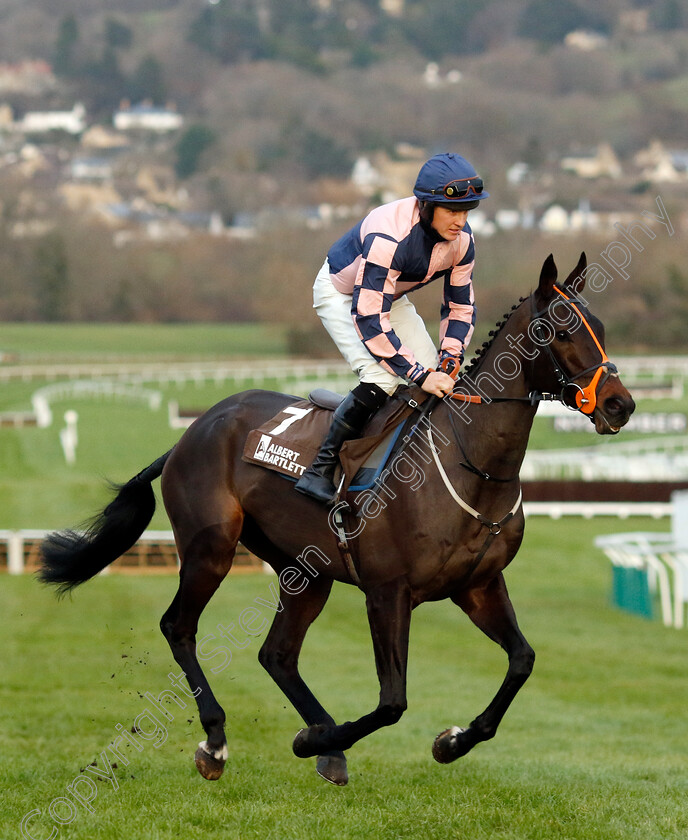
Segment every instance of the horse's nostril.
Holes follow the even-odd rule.
[[[605,412],[612,415],[620,415],[625,414],[629,415],[635,410],[635,404],[632,399],[615,396],[606,399],[604,403]]]

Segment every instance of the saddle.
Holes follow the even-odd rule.
[[[330,426],[333,412],[343,399],[342,395],[323,389],[315,389],[307,399],[297,400],[285,407],[260,427],[249,432],[243,451],[242,460],[274,471],[286,478],[297,481],[316,456],[322,441]],[[336,478],[337,484],[344,477],[342,492],[368,489],[373,484],[394,451],[404,427],[419,406],[429,396],[417,386],[402,386],[366,424],[361,437],[344,442],[340,454],[340,475]]]

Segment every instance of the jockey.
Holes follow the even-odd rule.
[[[444,289],[441,317],[439,362],[451,357],[459,366],[474,329],[475,311],[472,278],[474,263],[474,241],[466,216],[488,195],[472,164],[455,153],[436,154],[421,167],[412,196],[377,207],[331,247],[314,283],[314,307],[330,336],[361,381],[335,410],[330,428],[315,459],[296,484],[297,490],[323,503],[332,504],[337,496],[333,481],[340,448],[345,441],[359,436],[368,419],[402,383],[416,383],[427,393],[442,397],[451,391],[454,383],[450,375],[437,369],[438,354],[421,318],[406,294],[441,277]]]

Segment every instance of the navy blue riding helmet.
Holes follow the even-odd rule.
[[[436,205],[456,208],[467,205],[466,210],[476,207],[478,202],[490,196],[484,188],[483,182],[473,166],[464,158],[454,153],[442,153],[432,157],[421,167],[413,192],[420,201]]]

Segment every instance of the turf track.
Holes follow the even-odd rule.
[[[227,712],[230,756],[223,779],[208,783],[197,774],[191,757],[202,735],[194,709],[171,706],[165,743],[128,751],[129,765],[116,768],[117,791],[108,780],[98,782],[92,812],[57,802],[53,813],[72,822],[61,826],[50,817],[49,808],[93,759],[117,736],[117,724],[128,730],[149,702],[141,696],[168,688],[167,673],[177,670],[156,625],[177,586],[173,577],[108,576],[96,579],[59,604],[29,577],[3,578],[0,593],[2,680],[0,687],[0,838],[19,838],[22,816],[40,810],[28,826],[34,837],[82,838],[139,840],[211,838],[297,840],[428,838],[614,840],[688,837],[688,726],[686,722],[686,634],[616,611],[608,603],[610,576],[607,560],[591,547],[594,534],[622,529],[617,521],[531,520],[523,547],[507,576],[521,625],[538,654],[534,675],[510,710],[496,739],[447,768],[435,764],[430,755],[431,738],[448,724],[465,725],[491,698],[504,674],[504,655],[448,603],[422,606],[413,617],[408,711],[399,724],[366,739],[349,752],[350,784],[342,790],[329,786],[313,773],[313,760],[301,761],[291,755],[290,742],[301,721],[255,661],[260,639],[252,639],[211,682]],[[376,702],[377,688],[361,594],[352,588],[339,587],[306,641],[302,673],[338,720],[369,711]],[[269,576],[230,576],[203,616],[200,634],[212,633],[218,622],[233,621],[256,597],[269,598]],[[661,529],[665,524],[633,522],[631,527]]]

